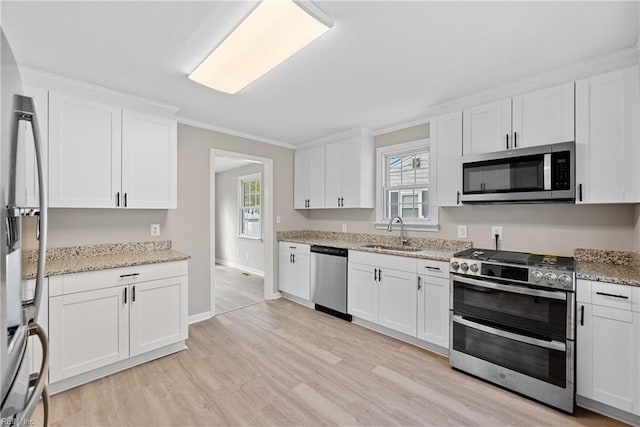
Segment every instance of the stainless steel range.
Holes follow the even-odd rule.
[[[472,248],[458,253],[451,259],[450,338],[450,365],[456,368],[570,413],[574,412],[575,390],[575,278],[573,258],[549,256],[526,253],[476,249]]]

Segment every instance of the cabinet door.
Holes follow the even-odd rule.
[[[325,208],[325,146],[318,146],[308,150],[309,161],[307,169],[308,177],[308,189],[307,198],[309,201],[309,208]]]
[[[592,332],[593,328],[592,305],[578,302],[577,306],[576,331],[576,394],[591,399],[593,398],[592,394],[593,352]]]
[[[347,303],[348,313],[356,317],[373,322],[378,322],[378,282],[374,280],[374,267],[358,264],[350,263],[348,265],[348,293]]]
[[[498,151],[512,148],[511,133],[511,99],[507,99],[467,109],[463,111],[463,155],[468,155]]]
[[[578,202],[593,203],[631,203],[640,201],[640,173],[637,166],[640,156],[637,140],[640,140],[640,87],[639,66],[634,66],[576,82],[576,180],[578,187]]]
[[[297,150],[294,155],[294,209],[307,209],[307,200],[309,196],[310,172],[310,150]]]
[[[293,286],[293,274],[292,253],[288,246],[288,242],[279,242],[279,290],[292,294],[296,292]]]
[[[354,137],[342,143],[341,166],[341,207],[350,208],[362,207],[360,198],[361,188],[360,170],[362,161],[360,155],[361,148],[360,137]]]
[[[177,208],[177,121],[124,110],[122,128],[122,178],[123,206],[130,208],[157,208],[162,209]]]
[[[186,339],[188,334],[187,323],[187,299],[188,279],[186,275],[171,278],[147,282],[131,286],[130,323],[130,350],[131,356],[137,355],[181,341]]]
[[[121,191],[121,110],[113,106],[50,92],[49,101],[49,207],[116,208],[116,194]]]
[[[593,305],[591,316],[592,368],[591,372],[592,386],[592,399],[628,412],[632,412],[635,395],[634,371],[638,356],[636,352],[639,329],[633,320],[633,312],[629,311]]]
[[[325,207],[330,208],[339,208],[339,198],[342,197],[342,161],[342,141],[337,141],[339,142],[330,143],[325,146]]]
[[[293,253],[293,281],[294,295],[306,300],[310,300],[310,255],[298,253]]]
[[[460,206],[459,200],[461,188],[461,176],[460,159],[462,155],[462,112],[460,111],[455,113],[442,116],[436,118],[431,121],[431,139],[436,142],[432,144],[432,152],[435,146],[437,185],[437,206],[441,207],[450,206]]]
[[[20,132],[23,138],[18,145],[18,159],[24,164],[24,168],[18,168],[16,175],[17,180],[16,187],[16,205],[26,207],[39,207],[39,191],[38,176],[33,135],[31,124],[27,122],[20,122],[21,127]],[[48,90],[25,87],[25,95],[33,98],[38,122],[41,141],[41,149],[44,172],[45,177],[47,177],[48,157]]]
[[[417,334],[417,274],[387,269],[381,269],[380,278],[378,282],[379,288],[378,319],[379,324],[392,329],[415,337]]]
[[[513,148],[522,148],[562,142],[574,141],[574,129],[575,125],[574,114],[574,82],[569,83],[545,89],[514,97],[512,101],[513,116],[512,120],[513,130]]]
[[[111,364],[129,357],[129,299],[125,304],[125,286],[52,297],[49,302],[50,379],[51,383]]]
[[[422,339],[445,348],[449,348],[449,280],[446,278],[442,278],[420,275],[420,288],[418,294],[418,327],[417,334],[418,338]]]

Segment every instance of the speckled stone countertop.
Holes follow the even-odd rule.
[[[448,261],[456,253],[473,246],[469,240],[457,240],[414,238],[409,238],[406,246],[420,250],[412,252],[399,251],[386,249],[362,247],[366,244],[374,244],[390,246],[400,246],[399,235],[395,232],[391,235],[383,235],[351,233],[329,232],[305,230],[301,231],[293,231],[277,232],[277,240],[313,245],[318,245],[367,252],[378,253],[441,261]]]
[[[574,255],[576,263],[576,278],[595,281],[599,281],[634,286],[640,286],[640,254],[632,252],[584,249],[576,249]]]
[[[171,241],[157,241],[109,244],[55,248],[47,248],[46,276],[67,274],[157,263],[185,260],[191,258],[187,255],[171,249]],[[28,250],[23,252],[23,279],[31,279],[36,277],[38,250]]]

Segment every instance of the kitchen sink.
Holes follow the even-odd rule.
[[[420,248],[405,246],[394,246],[390,245],[370,244],[364,244],[359,247],[365,248],[385,250],[393,251],[410,252],[415,252],[422,251],[424,248]]]

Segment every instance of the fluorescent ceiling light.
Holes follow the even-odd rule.
[[[231,94],[236,93],[287,59],[324,33],[333,26],[333,21],[312,4],[306,1],[278,0],[263,0],[236,28],[189,76],[190,79],[216,90]]]

